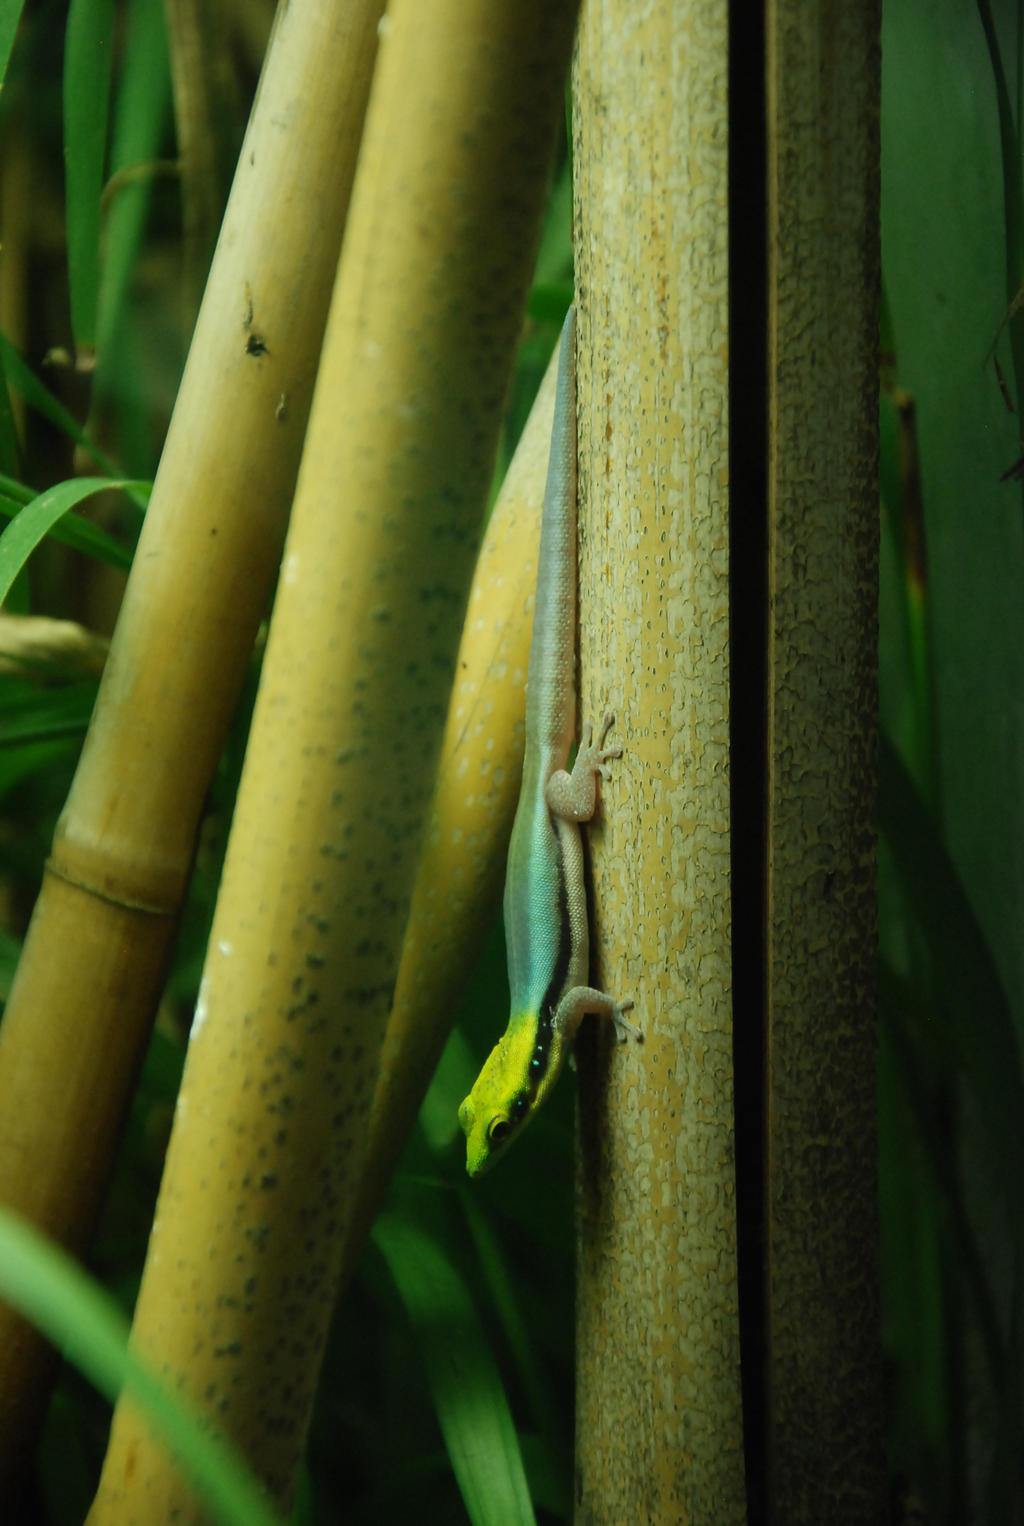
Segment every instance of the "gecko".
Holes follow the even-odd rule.
[[[572,771],[567,771],[576,710],[577,500],[576,465],[575,308],[570,306],[561,335],[553,428],[544,500],[526,696],[525,750],[521,789],[510,840],[503,902],[511,1007],[509,1023],[458,1111],[466,1138],[468,1174],[475,1178],[490,1168],[536,1113],[556,1083],[583,1017],[590,1012],[611,1020],[621,1041],[642,1035],[623,1015],[634,1006],[589,986],[589,932],[580,823],[594,817],[597,775],[608,780],[607,761],[621,756],[621,748],[604,746],[615,717],[607,711],[595,738],[592,725],[584,726]]]

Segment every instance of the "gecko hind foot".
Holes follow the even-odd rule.
[[[615,1009],[612,1015],[612,1019],[619,1043],[626,1043],[631,1035],[637,1043],[643,1043],[643,1032],[633,1024],[626,1020],[623,1014],[635,1007],[632,998],[625,998],[621,1001],[615,1003]]]

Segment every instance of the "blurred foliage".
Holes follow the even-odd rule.
[[[1024,1108],[1020,1055],[1024,947],[1019,936],[1022,906],[1021,732],[1024,667],[1019,410],[1024,400],[1024,329],[1016,309],[1021,281],[1021,75],[1024,28],[1020,6],[886,0],[883,11],[882,222],[886,318],[883,335],[880,704],[880,1139],[885,1345],[890,1372],[890,1464],[905,1496],[922,1503],[935,1526],[974,1520],[998,1526],[1021,1519],[1023,1231],[1018,1205]]]

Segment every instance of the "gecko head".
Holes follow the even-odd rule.
[[[469,1177],[476,1178],[489,1169],[518,1135],[535,1110],[535,1098],[525,1081],[526,1065],[519,1063],[518,1046],[506,1034],[487,1059],[471,1091],[459,1108],[459,1121],[466,1138],[466,1164]]]

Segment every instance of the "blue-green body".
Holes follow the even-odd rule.
[[[609,1016],[619,1028],[634,1032],[621,1016],[627,1006],[586,985],[590,955],[580,822],[593,816],[597,773],[604,775],[603,761],[620,753],[602,746],[613,717],[607,715],[596,746],[586,731],[571,774],[566,772],[575,726],[575,670],[577,561],[575,343],[574,309],[570,309],[562,335],[551,449],[544,503],[526,699],[526,742],[520,797],[510,842],[504,900],[511,1006],[509,1025],[458,1112],[467,1138],[467,1169],[473,1177],[489,1167],[543,1101],[558,1076],[585,1011]]]

